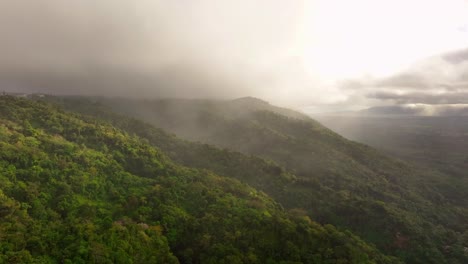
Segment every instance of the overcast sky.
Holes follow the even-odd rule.
[[[232,98],[250,95],[262,98],[273,103],[316,111],[327,111],[356,109],[379,105],[406,104],[420,104],[437,105],[468,104],[468,0],[309,0],[200,0],[196,1],[184,0],[0,0],[0,89],[44,92],[56,94],[83,94],[148,97],[191,97]]]

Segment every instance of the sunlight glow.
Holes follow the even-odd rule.
[[[378,77],[388,75],[408,67],[418,59],[455,49],[464,48],[468,43],[468,2],[461,0],[413,0],[409,1],[359,0],[351,1],[331,0],[308,1],[305,9],[303,31],[303,58],[306,69],[312,73],[331,79],[356,77],[369,75]]]

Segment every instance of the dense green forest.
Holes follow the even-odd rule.
[[[155,146],[150,135],[163,132],[148,126],[141,131],[147,138],[126,131],[106,121],[68,112],[53,104],[5,96],[0,96],[0,263],[399,263],[396,258],[386,256],[348,231],[341,231],[331,225],[321,225],[298,209],[286,211],[269,196],[236,179],[220,176],[210,170],[191,168],[180,165]],[[252,161],[240,162],[253,167],[257,162],[269,177],[278,177],[276,186],[294,177],[279,167],[254,157]],[[217,158],[249,159],[245,156],[200,145],[193,145],[198,153],[227,153]],[[135,120],[126,128],[140,131]],[[242,175],[237,172],[225,172],[226,175]],[[225,171],[230,165],[219,164]],[[132,119],[120,119],[121,124]]]
[[[173,158],[183,164],[212,170],[222,175],[239,179],[268,194],[292,213],[308,215],[313,220],[323,224],[332,224],[343,230],[350,230],[368,242],[375,244],[381,251],[399,258],[408,263],[467,263],[468,231],[468,205],[464,188],[450,181],[448,175],[390,158],[367,146],[349,141],[327,129],[315,121],[299,113],[274,107],[262,101],[250,98],[230,101],[188,100],[137,100],[96,98],[90,99],[61,99],[63,105],[77,111],[100,117],[127,131],[144,138],[150,143],[163,149]],[[109,113],[109,109],[143,120],[188,139],[203,142],[193,143],[183,141],[139,121]],[[256,177],[243,177],[242,171],[258,171],[263,165],[265,169]],[[212,144],[226,149],[218,149],[201,143]],[[275,174],[282,176],[275,178]]]

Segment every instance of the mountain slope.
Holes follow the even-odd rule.
[[[161,152],[138,137],[130,135],[104,122],[65,112],[49,104],[4,96],[0,100],[0,262],[8,263],[236,263],[394,263],[398,260],[386,257],[348,232],[339,232],[332,225],[321,226],[304,216],[290,216],[267,196],[236,180],[218,176],[212,172],[192,169],[175,164]]]
[[[104,99],[99,101],[122,113],[139,118],[189,139],[196,140],[273,160],[295,174],[297,178],[283,185],[281,192],[271,189],[264,190],[288,209],[304,208],[313,219],[323,223],[331,223],[343,228],[349,228],[366,240],[373,243],[386,252],[400,257],[410,263],[462,263],[468,260],[463,247],[468,247],[467,222],[468,217],[467,202],[458,188],[446,181],[447,175],[418,168],[404,162],[389,158],[366,146],[349,141],[323,127],[315,121],[303,116],[299,118],[283,115],[272,106],[254,101],[254,107],[246,107],[250,102],[243,102],[238,108],[239,102],[174,100],[134,101]]]
[[[464,190],[468,187],[468,154],[466,150],[468,149],[468,117],[460,116],[446,117],[436,116],[416,117],[412,116],[388,117],[342,116],[321,116],[317,117],[324,125],[353,140],[364,143],[406,160],[411,160],[419,163],[427,167],[437,169],[451,176],[454,186],[467,186],[462,192],[468,195]]]
[[[275,162],[269,160],[265,160],[256,156],[248,155],[226,149],[221,149],[212,145],[184,140],[140,120],[121,115],[111,111],[109,108],[99,103],[93,102],[88,98],[74,97],[61,98],[57,97],[48,97],[45,99],[63,107],[70,111],[82,113],[84,118],[88,118],[94,121],[99,120],[110,123],[114,126],[127,132],[146,140],[151,144],[162,150],[169,157],[173,160],[185,166],[210,170],[220,175],[238,179],[251,185],[260,190],[279,191],[283,190],[286,185],[293,182],[297,177],[293,174],[287,171]]]

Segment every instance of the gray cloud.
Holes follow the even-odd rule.
[[[253,89],[251,84],[258,82],[255,75],[259,68],[255,63],[265,58],[275,61],[281,60],[282,52],[288,45],[294,34],[292,27],[301,10],[301,2],[285,5],[280,1],[235,1],[221,0],[217,1],[107,0],[86,0],[74,1],[52,0],[17,0],[11,1],[0,1],[0,35],[2,42],[0,49],[0,89],[72,94],[107,94],[123,96],[158,97],[234,97],[260,93],[258,89]]]
[[[384,79],[378,80],[375,84],[376,87],[404,87],[402,88],[409,87],[418,89],[422,89],[429,88],[431,84],[429,82],[426,78],[426,77],[420,74],[416,73],[406,72],[408,73],[401,73]]]
[[[405,71],[383,79],[364,78],[357,80],[344,80],[337,85],[325,82],[305,68],[301,50],[304,43],[297,39],[304,12],[304,1],[260,0],[214,0],[210,1],[162,0],[85,0],[75,1],[53,0],[0,0],[0,90],[36,91],[57,94],[84,94],[144,97],[205,97],[228,98],[251,95],[285,105],[306,106],[314,104],[339,108],[343,105],[352,106],[368,106],[390,101],[398,103],[423,101],[437,103],[445,101],[456,102],[461,100],[449,94],[462,95],[468,91],[468,70],[467,49],[433,57]],[[445,99],[434,99],[433,92],[446,93]],[[385,96],[376,92],[393,94]],[[397,95],[404,96],[398,100]]]
[[[466,49],[448,53],[442,56],[445,60],[451,63],[457,64],[466,61],[468,61],[468,48]]]
[[[0,86],[8,90],[9,88],[24,92],[37,91],[53,94],[76,94],[121,96],[140,97],[170,97],[177,96],[182,97],[186,96],[194,98],[198,97],[196,93],[199,93],[200,97],[220,97],[222,90],[238,91],[239,93],[248,92],[239,88],[244,86],[240,84],[236,87],[236,80],[231,80],[227,77],[210,75],[206,73],[203,68],[199,70],[193,67],[184,67],[181,65],[175,65],[166,67],[150,73],[137,71],[132,69],[124,69],[116,68],[87,66],[86,70],[76,71],[29,71],[21,70],[20,72],[14,71],[8,72],[4,71],[0,73]]]
[[[468,104],[468,92],[450,93],[438,94],[422,93],[424,92],[415,93],[399,94],[392,92],[388,92],[376,92],[368,94],[369,99],[370,98],[382,100],[391,100],[399,104],[432,104],[430,105],[439,104]]]
[[[349,80],[341,83],[342,90],[352,90],[358,94],[362,94],[375,105],[392,103],[399,105],[410,104],[447,105],[468,103],[468,48],[447,53],[428,58],[416,63],[411,67],[406,70],[385,78],[370,78],[353,80]]]

